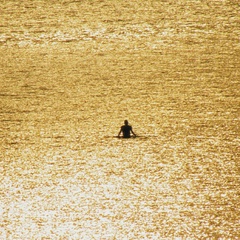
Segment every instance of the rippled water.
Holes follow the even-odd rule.
[[[1,158],[0,239],[162,239],[185,238],[195,239],[218,238],[239,239],[239,233],[239,112],[240,101],[239,58],[240,54],[239,33],[239,18],[240,6],[238,1],[117,1],[63,1],[1,1],[0,48],[1,61],[0,84]],[[118,139],[114,137],[125,119],[129,120],[139,137],[134,139]]]

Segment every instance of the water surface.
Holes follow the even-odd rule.
[[[188,238],[193,239],[220,238],[239,239],[239,108],[240,104],[239,59],[239,15],[240,7],[238,1],[138,1],[134,2],[118,1],[40,1],[3,1],[1,5],[0,38],[1,71],[0,76],[1,177],[0,214],[1,226],[0,239],[159,239]],[[135,132],[142,137],[131,139],[114,139],[125,119],[129,120]]]

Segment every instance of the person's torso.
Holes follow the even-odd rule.
[[[128,125],[123,125],[125,126],[122,126],[123,137],[130,137],[130,134],[132,127]]]

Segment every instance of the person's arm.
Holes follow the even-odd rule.
[[[136,138],[136,135],[131,128],[132,135],[133,134]]]
[[[122,128],[121,128],[118,134],[118,136],[119,138],[122,131]]]

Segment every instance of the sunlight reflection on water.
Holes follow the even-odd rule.
[[[1,184],[0,219],[2,223],[0,230],[0,239],[120,239],[225,238],[238,239],[239,235],[239,190],[239,80],[239,50],[237,16],[239,5],[234,1],[209,2],[181,1],[170,5],[168,1],[152,1],[140,3],[117,1],[108,2],[104,1],[64,1],[49,4],[45,1],[36,2],[3,2],[0,45],[1,63],[1,108],[0,112],[1,130]],[[139,137],[132,139],[121,139],[115,138],[124,119],[128,119]]]

